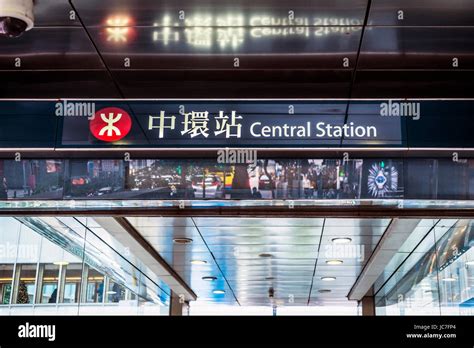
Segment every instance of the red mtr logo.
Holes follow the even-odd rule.
[[[120,140],[126,136],[130,131],[132,123],[130,115],[122,109],[114,107],[108,107],[100,110],[95,113],[94,118],[90,121],[89,128],[94,137],[102,141],[113,142]]]

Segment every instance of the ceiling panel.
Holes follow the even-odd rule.
[[[70,28],[36,28],[18,38],[14,39],[0,38],[1,45],[0,54],[0,70],[56,70],[60,69],[83,70],[101,70],[105,69],[93,45],[82,28],[68,27]],[[21,58],[21,66],[16,65],[16,58]]]
[[[312,98],[316,97],[339,98],[348,98],[352,72],[340,70],[216,70],[192,70],[188,71],[178,70],[123,70],[116,71],[112,74],[127,98]]]
[[[217,287],[223,287],[223,281],[235,295],[239,303],[246,305],[260,301],[260,305],[284,303],[292,296],[291,306],[295,303],[306,305],[309,299],[323,301],[327,293],[319,293],[319,289],[332,290],[327,298],[340,299],[346,296],[391,220],[387,219],[309,218],[239,218],[214,217],[180,218],[174,219],[137,217],[128,219],[160,254],[200,296],[205,296],[199,300],[215,302],[213,297],[208,294]],[[191,238],[193,243],[185,245],[177,245],[172,239],[179,236]],[[349,244],[340,245],[333,242],[335,237],[350,237]],[[192,265],[190,260],[204,260],[208,263],[204,265]],[[342,265],[329,265],[326,261],[343,260]],[[267,296],[271,287],[275,293],[273,301]],[[207,276],[217,277],[215,281],[210,282],[202,279]],[[334,281],[323,281],[322,277],[335,277]]]
[[[458,69],[474,69],[474,55],[472,49],[474,45],[474,27],[368,27],[364,34],[358,65],[358,69],[442,69],[453,70],[453,58],[458,58]]]
[[[77,16],[73,13],[71,13],[72,9],[68,0],[36,0],[35,3],[34,13],[35,19],[35,27],[56,26],[81,26],[80,22]]]
[[[456,70],[451,71],[441,70],[371,70],[359,70],[356,75],[352,93],[353,98],[470,98],[474,97],[474,70]]]
[[[106,71],[65,70],[17,71],[5,71],[0,71],[1,80],[8,82],[0,84],[0,97],[5,98],[87,98],[92,96],[95,98],[121,98],[119,92]]]
[[[271,227],[283,227],[287,226],[290,227],[322,227],[324,223],[324,218],[290,218],[292,219],[284,218],[255,218],[239,217],[230,219],[226,217],[196,217],[194,220],[199,228],[206,227],[220,227],[218,228],[227,227],[262,227],[266,228]]]
[[[204,24],[209,23],[203,19],[211,18],[211,25],[216,25],[230,17],[243,17],[243,25],[249,25],[255,22],[256,17],[269,17],[279,21],[288,17],[288,11],[294,11],[295,19],[307,20],[304,24],[313,25],[325,20],[329,23],[347,23],[353,25],[362,25],[367,5],[367,0],[353,0],[349,2],[345,0],[317,0],[309,2],[305,0],[282,1],[278,0],[259,0],[257,4],[254,0],[144,0],[137,1],[123,0],[103,0],[99,3],[94,0],[73,0],[73,4],[80,13],[87,26],[107,26],[107,19],[118,15],[130,17],[130,25],[145,26],[161,25],[168,20],[171,25],[185,25],[196,24],[195,18],[199,16]],[[179,17],[180,13],[185,15]]]
[[[96,28],[89,31],[111,70],[144,69],[210,69],[215,70],[226,69],[230,70],[261,69],[336,69],[349,70],[343,66],[343,59],[348,58],[354,65],[360,39],[361,28],[333,26],[334,27],[263,27],[251,28],[247,27],[237,28],[222,27],[206,28],[201,27],[181,28],[169,28],[145,27],[131,28],[127,33],[119,34],[122,28]],[[124,66],[124,58],[130,59],[130,66]],[[239,58],[239,66],[235,67],[235,57]]]
[[[472,26],[474,22],[474,2],[470,0],[451,0],[453,1],[440,0],[372,0],[368,23],[371,25],[386,25],[409,26]],[[399,11],[403,10],[403,20],[399,19]]]

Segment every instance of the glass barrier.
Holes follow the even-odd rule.
[[[474,221],[466,219],[454,220],[441,219],[432,227],[427,234],[419,238],[419,242],[414,249],[407,250],[404,244],[397,254],[405,253],[407,258],[397,264],[394,272],[384,272],[376,284],[382,285],[376,294],[376,315],[474,315]],[[400,260],[399,254],[391,260]]]
[[[440,159],[351,159],[346,161],[339,159],[258,159],[256,152],[249,161],[245,156],[243,163],[227,164],[228,158],[215,160],[205,159],[194,160],[188,159],[144,159],[128,161],[110,159],[86,160],[75,159],[67,160],[25,160],[17,162],[12,160],[0,160],[0,200],[13,200],[32,199],[39,200],[171,200],[175,199],[194,200],[259,200],[292,199],[304,200],[397,199],[445,199],[462,200],[474,198],[474,160],[460,160],[456,162]]]
[[[24,218],[0,217],[0,315],[28,315],[35,314],[42,315],[55,314],[78,315],[113,314],[136,315],[150,313],[157,315],[168,315],[170,290],[166,287],[160,288],[161,283],[153,283],[153,278],[140,271],[140,268],[125,259],[78,220],[72,217],[56,218],[51,217],[37,218]],[[96,226],[95,222],[90,220],[89,225]]]

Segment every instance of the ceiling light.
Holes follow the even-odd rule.
[[[269,258],[273,256],[272,254],[268,253],[262,253],[258,255],[260,256],[259,257],[265,258]]]
[[[319,289],[318,292],[321,293],[329,293],[332,291],[329,289]]]
[[[333,243],[338,244],[347,244],[351,242],[352,240],[351,238],[345,237],[343,238],[333,238],[332,241]]]
[[[106,24],[107,26],[116,27],[126,26],[130,24],[130,17],[126,16],[118,15],[114,16],[112,16],[108,18],[107,17]]]
[[[188,238],[174,238],[173,241],[176,244],[183,244],[183,245],[187,244],[191,244],[193,241],[192,239]]]
[[[57,261],[52,263],[55,265],[62,266],[66,266],[70,263],[66,261]]]
[[[449,282],[453,282],[457,280],[456,278],[452,277],[446,277],[442,279],[442,281]]]
[[[336,277],[321,277],[321,280],[324,281],[332,281],[336,280]]]
[[[209,281],[213,281],[217,280],[217,277],[213,276],[206,276],[202,277],[202,280]]]
[[[202,265],[207,264],[207,261],[203,260],[191,260],[190,263],[196,265]]]
[[[217,289],[218,290],[214,290],[213,293],[213,294],[217,294],[217,295],[221,294],[225,294],[225,290]]]
[[[468,265],[474,265],[474,260],[469,260],[471,261],[466,261],[465,264]]]
[[[343,264],[343,261],[341,260],[328,260],[327,259],[326,264],[331,265],[338,265]]]

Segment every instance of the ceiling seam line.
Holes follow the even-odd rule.
[[[92,45],[96,51],[98,56],[100,60],[104,66],[111,81],[117,90],[117,91],[121,97],[121,98],[125,99],[125,96],[117,82],[115,80],[112,74],[110,69],[106,63],[106,62],[92,37],[89,32],[80,15],[72,1],[73,0],[69,0],[69,3],[72,8],[76,14],[79,21],[86,34]]]
[[[231,291],[238,305],[241,306],[241,305],[233,289],[227,279],[219,264],[201,232],[194,219],[194,217],[191,217],[191,221],[192,221],[194,226],[199,234],[210,254],[214,261],[221,274],[224,279],[224,280]]]
[[[364,35],[367,25],[371,7],[372,0],[368,0],[367,5],[366,11],[363,24],[360,38],[358,48],[355,65],[353,71],[353,75],[352,75],[349,87],[348,100],[346,107],[345,117],[344,120],[344,124],[347,124],[348,119],[349,105],[350,105],[353,92],[353,88],[355,83],[356,75],[358,67],[361,49],[363,41]],[[343,147],[344,138],[344,134],[343,134],[340,141],[340,147]]]
[[[71,0],[69,0],[70,5],[76,13],[79,20],[88,38],[96,51],[99,58],[104,66],[111,81],[117,90],[122,99],[126,99],[125,95],[120,87],[119,83],[115,79],[112,73],[112,69],[110,69],[105,60],[103,56],[92,37],[77,10],[73,4]],[[137,119],[135,112],[131,107],[128,101],[124,101],[127,105],[133,117]],[[141,131],[145,136],[148,141],[149,141],[145,131],[140,122],[136,122]],[[120,68],[115,71],[122,71]]]
[[[327,218],[324,218],[323,221],[323,226],[322,226],[320,238],[314,267],[313,272],[310,289],[309,291],[309,295],[307,303],[307,305],[309,305],[311,300],[312,292],[317,265],[319,259],[319,255],[322,241],[323,236]]]

